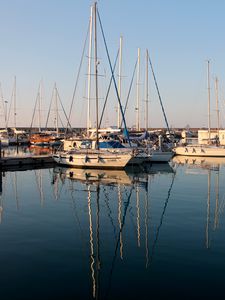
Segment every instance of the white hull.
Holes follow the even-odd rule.
[[[174,153],[175,151],[176,155],[192,156],[209,157],[225,157],[225,147],[223,146],[219,146],[211,145],[213,146],[207,145],[190,145],[186,146],[179,146],[175,148],[174,149]]]
[[[65,153],[57,154],[53,155],[53,159],[59,164],[77,168],[88,168],[109,169],[123,169],[128,163],[132,157],[131,152],[114,152],[101,150],[89,151],[91,150],[86,151],[82,151],[76,150],[78,151],[72,151]]]

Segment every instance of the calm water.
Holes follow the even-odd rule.
[[[145,170],[107,171],[74,170],[57,167],[46,169],[1,173],[1,190],[0,204],[1,212],[0,235],[0,273],[1,299],[157,299],[170,297],[180,299],[204,299],[223,295],[225,276],[225,224],[224,220],[225,192],[225,159],[189,160],[177,156],[171,164],[154,165]]]

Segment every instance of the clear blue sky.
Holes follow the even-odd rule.
[[[185,127],[188,123],[191,127],[200,126],[207,126],[207,95],[206,58],[211,60],[211,102],[212,124],[216,126],[215,105],[214,78],[218,75],[221,117],[223,117],[225,89],[224,83],[225,77],[225,41],[224,37],[225,21],[224,15],[225,9],[225,1],[221,0],[159,0],[155,1],[149,0],[130,1],[126,0],[99,0],[98,5],[112,61],[114,61],[119,43],[119,36],[123,35],[122,102],[126,97],[137,55],[137,48],[141,47],[141,100],[144,100],[144,59],[145,49],[148,49],[152,60],[169,123],[172,127]],[[92,1],[84,0],[0,0],[1,7],[0,28],[0,77],[4,98],[10,100],[15,74],[17,79],[17,126],[26,126],[30,125],[39,82],[43,81],[44,90],[43,97],[43,126],[47,114],[54,82],[56,82],[65,110],[69,110],[85,37],[87,30]],[[86,87],[87,61],[85,57],[83,70],[79,82],[79,87],[72,119],[72,126],[86,126]],[[150,105],[149,122],[151,127],[165,126],[154,84],[150,74]],[[107,87],[109,76],[107,61],[100,41],[99,58],[101,67],[99,73],[108,75],[100,79],[100,96],[103,97]],[[129,126],[135,124],[135,117],[134,113],[136,84],[134,84],[128,106],[127,122]],[[115,96],[111,94],[109,105],[106,112],[107,123],[116,125],[116,114],[115,110],[116,102]],[[141,107],[141,119],[144,120],[144,111]]]

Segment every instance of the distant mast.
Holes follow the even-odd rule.
[[[140,115],[139,111],[140,101],[140,48],[138,48],[138,57],[137,74],[137,81],[136,86],[137,84],[136,97],[136,130],[139,131],[140,129]]]
[[[122,64],[122,46],[123,38],[124,37],[120,36],[120,40],[119,53],[119,64],[118,81],[118,92],[120,100],[121,100],[121,80]],[[120,108],[120,103],[118,101],[117,111],[118,117],[117,126],[119,130],[121,122],[120,113],[121,115]]]
[[[57,90],[56,83],[54,84],[55,100],[55,125],[57,136],[59,136],[59,119],[58,104],[58,94]]]
[[[99,145],[98,128],[99,124],[98,123],[98,66],[97,49],[97,4],[95,1],[94,6],[94,52],[95,70],[95,84],[96,102],[96,149],[99,149]]]
[[[219,115],[219,101],[218,97],[219,99],[218,94],[218,79],[216,76],[215,81],[215,87],[216,101],[216,105],[217,121],[217,125],[218,135],[219,133],[220,124]]]
[[[16,129],[16,124],[17,126],[16,121],[16,75],[14,78],[14,89],[13,93],[14,103],[14,126]]]
[[[39,132],[41,132],[41,108],[42,92],[42,82],[40,82],[38,96],[39,96],[38,99],[38,117],[39,123],[38,121],[39,125]]]
[[[207,60],[207,78],[208,94],[208,138],[210,143],[211,137],[211,123],[210,108],[210,70],[209,66],[210,62],[211,61]]]
[[[147,132],[148,130],[148,99],[149,95],[148,86],[148,59],[149,61],[148,55],[148,51],[146,48],[146,84],[145,82],[146,88],[146,100],[145,115],[145,120],[146,126],[145,124],[146,130]]]
[[[90,100],[91,82],[91,68],[92,50],[92,32],[93,14],[93,6],[91,6],[90,24],[89,29],[89,44],[88,61],[88,86],[87,103],[87,132],[89,135],[89,130],[91,126],[90,117]]]

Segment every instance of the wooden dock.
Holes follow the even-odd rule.
[[[32,156],[34,155],[30,156],[23,156],[1,157],[0,160],[0,169],[2,169],[4,170],[8,168],[15,167],[20,168],[29,166],[29,169],[33,167],[35,168],[39,166],[49,165],[53,165],[54,163],[54,159],[53,161],[52,155],[38,155]]]

